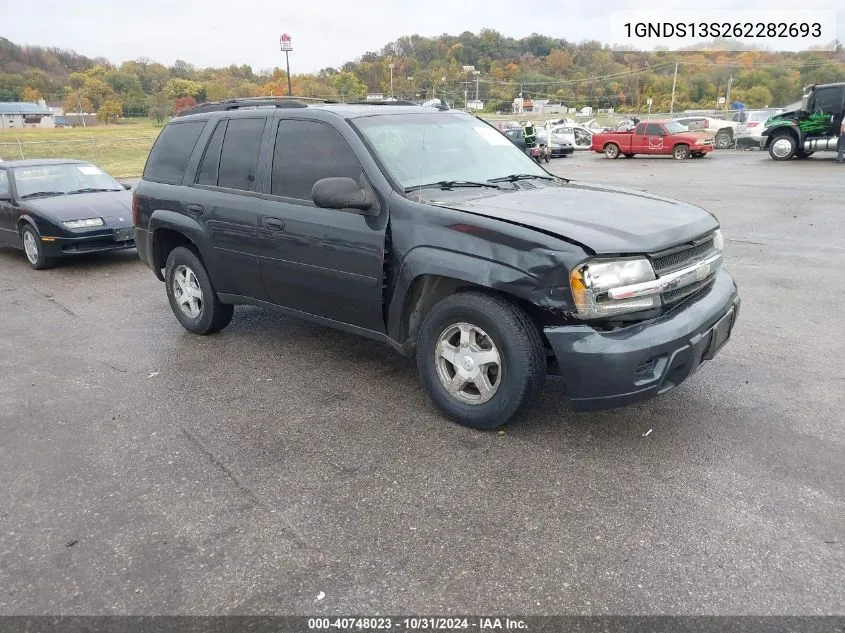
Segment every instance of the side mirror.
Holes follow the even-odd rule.
[[[131,184],[127,183],[121,183],[124,189],[127,190],[131,190],[132,186]]]
[[[375,197],[370,191],[363,189],[354,179],[347,177],[329,177],[317,181],[312,188],[312,199],[318,207],[332,209],[351,209],[363,211],[369,211],[375,204]]]

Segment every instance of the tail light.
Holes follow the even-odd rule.
[[[749,122],[746,124],[748,128],[755,127],[760,124],[758,123],[760,122]]]
[[[140,201],[139,196],[137,191],[133,192],[132,205],[133,225],[137,227],[139,223],[140,207]]]

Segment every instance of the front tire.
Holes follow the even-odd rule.
[[[673,157],[678,160],[684,160],[690,157],[690,150],[688,146],[684,145],[677,145],[673,150]]]
[[[167,259],[165,273],[166,291],[171,308],[180,324],[191,333],[202,335],[215,333],[226,327],[233,317],[234,305],[220,303],[204,265],[193,251],[185,247],[176,247],[170,253]]]
[[[619,154],[620,154],[620,150],[619,146],[614,143],[610,143],[604,147],[604,153],[607,159],[614,159],[618,158]]]
[[[796,138],[790,134],[781,134],[773,138],[769,146],[769,154],[772,159],[778,161],[784,161],[792,159],[798,153],[798,146]]]
[[[24,250],[27,260],[31,267],[35,270],[42,270],[50,268],[54,265],[54,261],[45,254],[40,238],[34,229],[30,226],[26,224],[21,231],[21,237]]]
[[[433,403],[450,419],[461,425],[480,430],[494,429],[505,424],[517,413],[530,405],[539,393],[545,377],[546,363],[543,345],[538,329],[524,311],[503,298],[472,292],[465,292],[450,296],[434,306],[424,319],[417,339],[417,363],[421,381]]]

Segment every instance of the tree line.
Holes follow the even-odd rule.
[[[314,73],[293,74],[290,81],[293,95],[352,101],[374,92],[401,98],[442,97],[462,105],[464,98],[480,98],[488,110],[508,110],[514,97],[547,98],[574,107],[613,108],[620,111],[642,111],[649,98],[655,111],[668,111],[677,62],[675,109],[714,108],[720,97],[730,95],[751,107],[782,106],[799,99],[806,84],[845,81],[845,54],[840,44],[834,52],[779,53],[753,50],[734,52],[705,51],[651,52],[615,50],[595,40],[578,43],[537,34],[517,39],[486,29],[477,34],[402,37],[337,68],[326,68]],[[119,116],[150,116],[160,120],[198,102],[238,97],[286,95],[289,81],[283,68],[254,71],[249,65],[232,65],[222,68],[198,68],[181,59],[168,66],[143,57],[116,65],[103,58],[90,58],[56,48],[22,47],[0,37],[0,101],[62,101],[67,112],[95,112],[107,122]]]

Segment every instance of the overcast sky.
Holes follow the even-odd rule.
[[[633,9],[649,5],[641,1],[609,0],[600,3],[589,0],[419,0],[276,0],[88,0],[80,3],[63,0],[41,0],[37,2],[4,2],[0,34],[16,43],[69,48],[88,56],[103,56],[115,63],[144,56],[169,65],[180,58],[200,67],[247,63],[257,70],[284,64],[278,38],[283,31],[292,34],[294,50],[290,57],[292,73],[313,72],[325,67],[336,67],[370,50],[377,50],[399,37],[416,33],[429,36],[490,28],[518,38],[535,32],[576,41],[595,39],[611,44],[609,10]],[[799,3],[774,0],[743,0],[739,2],[660,0],[660,8],[706,8],[712,20],[724,19],[724,9],[795,9]],[[838,10],[836,36],[845,42],[845,3],[835,0],[801,1],[802,9]]]

